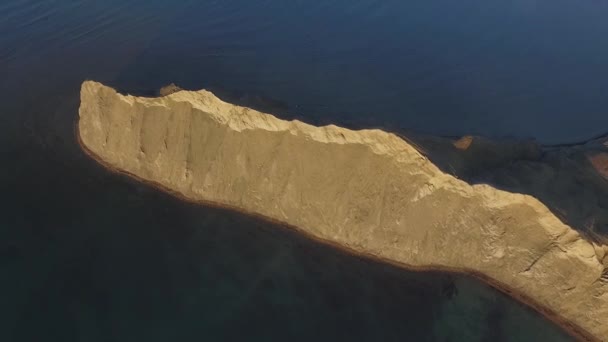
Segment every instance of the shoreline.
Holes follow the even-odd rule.
[[[499,136],[488,136],[472,134],[455,135],[451,134],[442,134],[436,135],[426,132],[420,132],[421,135],[444,139],[456,140],[466,136],[479,137],[499,141],[503,140],[526,141],[532,141],[538,144],[541,149],[546,149],[551,150],[557,148],[574,147],[583,146],[593,141],[608,138],[608,130],[583,139],[552,143],[544,143],[533,137]],[[413,131],[408,129],[397,129],[381,125],[375,126],[368,126],[362,127],[356,124],[352,125],[348,123],[329,122],[322,124],[316,127],[322,127],[331,125],[335,125],[355,131],[366,129],[376,129],[396,135],[400,138],[407,141],[406,134],[417,134]],[[112,88],[119,94],[126,96],[132,96],[151,99],[166,97],[171,94],[163,95],[149,95],[153,90],[138,90],[142,92],[140,95],[138,91],[130,92],[120,89]],[[282,117],[277,113],[270,113],[281,120],[290,121],[296,120],[303,121],[301,117]],[[196,92],[199,90],[193,89],[189,89],[181,88],[173,93],[182,91],[189,92]],[[232,105],[232,102],[221,98],[219,99]],[[229,90],[238,92],[240,90]],[[258,109],[251,107],[255,110],[259,110]],[[234,104],[238,106],[244,105]],[[289,112],[292,114],[300,114]],[[90,79],[84,80],[89,81]]]
[[[132,173],[118,169],[106,162],[85,146],[81,139],[79,126],[80,116],[74,120],[74,132],[75,140],[83,153],[109,172],[128,178],[167,194],[181,201],[196,205],[224,209],[243,214],[279,226],[289,229],[302,237],[335,249],[352,256],[362,257],[381,263],[388,264],[401,269],[418,272],[425,272],[434,271],[457,275],[465,275],[476,279],[493,288],[523,305],[533,310],[559,327],[568,335],[579,341],[601,341],[601,340],[576,324],[564,318],[558,313],[540,304],[530,297],[507,285],[492,278],[481,272],[464,268],[456,268],[439,265],[415,266],[382,257],[354,249],[350,247],[315,236],[296,226],[253,212],[248,211],[240,208],[211,201],[191,199],[179,192],[168,188],[156,182],[144,179]],[[601,137],[596,137],[587,141],[596,140]],[[584,145],[584,143],[571,145]]]
[[[485,136],[471,135],[469,136],[486,138],[486,139],[499,141],[503,140],[524,141],[531,141],[537,143],[540,148],[544,150],[552,150],[558,148],[580,147],[594,141],[603,139],[608,137],[608,131],[600,134],[592,136],[588,138],[576,141],[560,143],[556,143],[548,144],[539,142],[536,138],[528,138],[506,137],[499,137]],[[445,139],[456,140],[468,135],[457,136],[459,135],[434,135],[424,134],[422,135],[430,136],[442,139]],[[406,135],[395,131],[386,130],[382,127],[377,128],[390,133],[398,135],[402,140]]]

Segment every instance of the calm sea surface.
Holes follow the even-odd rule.
[[[470,278],[437,273],[409,272],[355,257],[309,241],[282,228],[225,210],[192,206],[103,170],[83,155],[74,141],[73,122],[77,115],[79,84],[86,79],[98,80],[127,92],[148,94],[171,81],[191,89],[211,88],[237,101],[271,104],[279,115],[319,124],[332,122],[352,127],[377,127],[450,135],[473,133],[495,136],[534,137],[546,143],[576,141],[608,130],[608,3],[597,0],[461,0],[193,1],[125,0],[118,1],[2,0],[0,8],[0,341],[267,341],[271,340],[450,341],[550,341],[569,340],[558,328],[521,305]]]

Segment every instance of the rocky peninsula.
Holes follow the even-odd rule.
[[[503,166],[505,160],[494,156],[512,153],[538,158],[538,151],[528,145],[479,144],[479,138],[468,137],[453,141],[440,138],[403,137],[377,129],[352,130],[332,125],[317,127],[298,121],[285,121],[255,110],[226,103],[207,91],[175,91],[157,99],[118,94],[114,89],[87,80],[82,86],[77,136],[86,152],[106,166],[157,186],[189,200],[226,206],[284,223],[313,237],[346,249],[414,269],[436,269],[469,273],[526,302],[564,327],[580,339],[608,341],[608,245],[583,233],[553,210],[536,196],[504,190],[486,183],[473,184],[468,177],[490,167]],[[593,152],[587,156],[599,179],[607,174],[605,154]],[[555,203],[581,204],[574,192]],[[536,173],[520,171],[527,176],[537,177]]]

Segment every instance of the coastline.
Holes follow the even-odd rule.
[[[80,116],[74,120],[74,132],[75,140],[84,154],[111,173],[123,176],[167,194],[181,201],[197,205],[225,209],[244,214],[269,223],[289,229],[304,238],[333,248],[347,254],[368,259],[397,267],[401,269],[418,272],[427,272],[434,271],[457,275],[463,275],[472,277],[495,289],[538,313],[559,327],[570,336],[579,341],[602,341],[573,322],[566,319],[557,312],[540,304],[532,298],[505,284],[481,272],[469,269],[449,267],[438,265],[416,266],[400,262],[361,251],[342,244],[318,237],[294,225],[240,208],[211,201],[190,198],[157,182],[145,179],[134,174],[117,168],[106,162],[91,150],[82,142],[79,127]],[[582,143],[567,144],[563,146],[583,145],[590,141],[599,139],[595,137]],[[547,147],[559,147],[562,145],[551,145]]]

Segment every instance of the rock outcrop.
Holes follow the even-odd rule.
[[[594,167],[597,172],[605,178],[608,179],[608,153],[602,152],[604,153],[600,153],[588,154],[588,156],[589,160]]]
[[[176,92],[183,90],[183,89],[173,83],[172,83],[163,87],[159,90],[159,94],[162,98],[162,96],[167,96]]]
[[[606,278],[608,246],[588,240],[553,214],[543,203],[531,196],[500,190],[485,184],[472,185],[441,170],[412,145],[396,135],[375,129],[355,131],[335,126],[316,127],[297,121],[283,121],[273,116],[223,102],[207,91],[179,91],[160,98],[145,98],[122,95],[98,83],[88,81],[82,84],[79,129],[81,144],[92,156],[109,167],[153,183],[191,200],[217,203],[286,223],[315,237],[358,252],[416,268],[437,268],[471,273],[524,299],[531,299],[536,307],[555,319],[561,319],[583,337],[608,340],[608,282]],[[472,143],[464,141],[459,148],[471,149]]]

